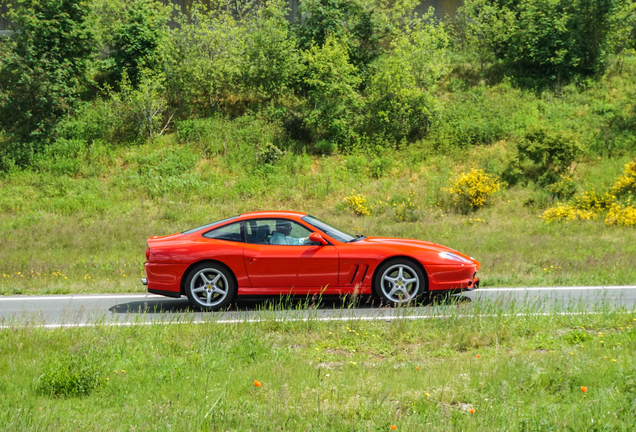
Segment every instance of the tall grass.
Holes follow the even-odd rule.
[[[276,430],[388,430],[392,424],[399,430],[500,430],[632,430],[636,374],[633,352],[636,347],[636,314],[607,305],[602,313],[582,313],[580,306],[555,308],[551,313],[542,313],[538,306],[523,301],[512,308],[488,302],[479,307],[456,306],[439,310],[438,319],[407,319],[409,315],[389,321],[280,321],[264,316],[260,322],[221,324],[211,315],[207,322],[125,327],[99,326],[79,329],[45,330],[27,326],[1,330],[0,388],[5,396],[0,403],[0,423],[8,430],[66,430],[74,428],[100,430]],[[60,393],[44,387],[52,378],[68,383],[80,370],[92,370],[98,385],[89,391]]]

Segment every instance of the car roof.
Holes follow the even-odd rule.
[[[250,212],[241,214],[240,217],[245,218],[270,217],[294,217],[299,218],[307,215],[307,213],[298,212],[290,211],[260,211],[256,212]]]

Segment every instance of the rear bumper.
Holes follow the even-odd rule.
[[[181,297],[181,281],[183,274],[187,268],[187,264],[170,264],[144,263],[146,278],[142,278],[142,283],[147,286],[147,292],[174,297]]]

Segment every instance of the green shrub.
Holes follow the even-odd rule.
[[[88,62],[95,50],[93,33],[87,24],[91,6],[82,0],[52,0],[44,2],[33,0],[18,0],[8,14],[15,31],[11,36],[10,52],[3,55],[0,72],[0,125],[16,143],[24,143],[47,140],[51,131],[59,119],[68,114],[81,98],[86,89]],[[22,166],[30,160],[22,154],[16,154],[13,161]],[[30,146],[32,151],[39,151],[39,147]],[[16,151],[21,152],[18,144]]]
[[[528,129],[524,135],[517,141],[518,159],[517,163],[524,174],[524,179],[535,181],[544,186],[551,184],[557,181],[560,175],[566,172],[578,156],[582,154],[583,150],[578,138],[574,133],[567,131],[551,131],[543,126],[534,125]]]
[[[201,119],[184,120],[176,123],[176,135],[179,142],[190,144],[197,148],[207,157],[218,155],[228,156],[230,162],[244,166],[245,160],[254,157],[257,151],[268,143],[279,143],[282,133],[278,125],[266,122],[260,119],[250,116],[243,116],[232,120],[222,117],[216,117]]]
[[[246,93],[247,98],[264,103],[271,101],[276,101],[283,96],[292,94],[298,86],[303,67],[295,36],[286,17],[286,11],[287,3],[283,1],[273,1],[260,9],[244,24],[246,28],[245,51],[245,64],[242,68],[239,85]]]
[[[561,200],[568,200],[574,196],[576,192],[576,185],[573,180],[571,176],[566,175],[562,175],[556,182],[547,187],[547,191],[555,198]]]
[[[278,163],[284,154],[284,152],[275,145],[273,143],[267,142],[262,147],[256,155],[256,160],[258,164],[267,165],[274,165]]]
[[[165,67],[167,89],[171,103],[179,107],[183,112],[200,116],[208,116],[218,112],[231,113],[233,105],[240,102],[237,98],[241,80],[245,73],[246,31],[228,11],[212,11],[198,1],[191,6],[189,16],[182,15],[178,17],[179,26],[170,32],[170,36],[160,47],[162,56],[165,60]]]
[[[302,56],[307,65],[304,82],[308,89],[308,111],[305,121],[317,140],[328,140],[348,148],[357,138],[356,127],[359,123],[360,112],[364,101],[356,90],[361,81],[357,68],[350,63],[348,48],[343,44],[333,37],[328,37],[323,46],[314,45],[306,51],[302,52]]]
[[[619,0],[600,1],[596,0],[468,0],[460,13],[465,23],[467,36],[467,45],[476,45],[483,59],[488,51],[496,58],[504,61],[517,77],[530,78],[527,83],[533,86],[538,82],[547,80],[559,82],[577,76],[590,76],[600,71],[604,65],[613,27],[614,17],[621,13],[626,2]]]
[[[65,355],[48,360],[45,364],[43,373],[39,378],[37,384],[37,392],[42,395],[56,397],[65,397],[86,396],[91,394],[101,383],[101,379],[100,368],[95,357],[85,354],[79,354],[75,355]]]
[[[357,174],[362,173],[365,171],[367,164],[367,159],[363,156],[356,156],[355,155],[348,157],[345,161],[345,167],[347,170],[349,172]]]
[[[111,143],[118,143],[134,141],[136,138],[136,131],[132,130],[130,125],[121,111],[115,102],[109,98],[97,98],[95,100],[81,104],[76,110],[73,115],[65,117],[56,127],[56,134],[60,139],[75,140],[83,140],[87,142],[92,142],[98,140]]]
[[[432,118],[439,109],[439,101],[435,95],[436,83],[448,71],[449,59],[447,49],[448,37],[443,27],[425,21],[431,16],[424,16],[403,29],[404,33],[395,36],[387,53],[380,57],[373,65],[366,94],[368,99],[365,131],[369,131],[387,137],[390,141],[397,142],[404,140],[412,141],[424,137]]]
[[[318,152],[322,154],[328,155],[332,153],[336,150],[336,146],[333,142],[326,140],[321,140],[315,144],[315,147]]]
[[[115,63],[115,71],[117,82],[126,75],[134,87],[139,83],[139,72],[143,69],[153,70],[158,66],[160,61],[158,48],[167,32],[167,26],[170,9],[159,2],[152,0],[134,0],[128,9],[124,20],[116,30],[113,40],[113,56]]]
[[[83,158],[88,146],[85,140],[69,140],[61,138],[57,140],[52,144],[48,146],[44,152],[38,158],[38,166],[55,174],[60,175],[67,175],[72,176],[80,173],[81,164],[84,163]]]
[[[372,3],[359,0],[306,0],[300,3],[299,13],[301,18],[296,30],[300,47],[305,50],[309,49],[314,45],[320,47],[324,46],[329,38],[333,38],[346,45],[352,62],[358,69],[364,72],[369,64],[383,52],[382,43],[385,38],[390,35],[391,26],[388,17],[390,13],[397,22],[401,17],[401,12],[398,5],[388,10],[379,3]]]
[[[378,157],[370,161],[369,166],[369,173],[373,178],[378,179],[384,176],[388,171],[390,167],[391,163],[389,159],[385,157]]]

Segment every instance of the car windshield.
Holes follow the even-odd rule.
[[[218,224],[229,221],[238,217],[239,216],[233,216],[228,218],[209,223],[205,225],[182,232],[182,234],[189,234],[212,227]]]
[[[333,227],[321,221],[310,215],[308,215],[301,218],[304,221],[333,238],[341,242],[350,242],[356,240],[356,236],[351,235]]]

